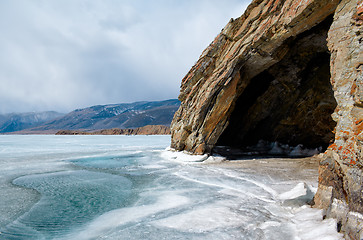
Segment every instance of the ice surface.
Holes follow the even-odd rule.
[[[337,221],[333,219],[327,219],[322,221],[322,210],[313,209],[305,205],[299,208],[291,209],[291,213],[293,214],[292,221],[292,225],[296,232],[297,239],[308,240],[321,239],[328,240],[339,239],[343,239],[343,235],[336,232]]]
[[[207,164],[210,163],[220,163],[226,161],[226,157],[221,156],[217,155],[214,155],[210,156],[202,162]]]
[[[175,151],[172,149],[170,149],[169,147],[165,149],[161,156],[169,160],[174,161],[181,163],[186,163],[201,162],[207,159],[208,157],[208,155],[207,154],[201,155],[192,155],[186,152],[181,152]]]
[[[298,156],[296,157],[305,156],[312,156],[318,154],[322,151],[322,148],[309,149],[302,147],[304,146],[300,144],[293,148],[289,154],[291,156]]]
[[[65,171],[53,173],[38,174],[21,177],[14,180],[14,184],[25,187],[37,190],[41,195],[41,199],[32,207],[30,211],[18,218],[16,222],[8,225],[2,232],[16,232],[16,236],[23,236],[23,226],[30,227],[38,233],[33,237],[43,235],[49,237],[53,234],[62,234],[68,232],[69,229],[90,220],[100,214],[127,205],[129,201],[131,193],[132,182],[126,178],[120,176],[97,172],[82,171]]]
[[[312,156],[316,154],[318,154],[322,152],[322,147],[315,148],[311,149],[305,147],[301,144],[300,144],[296,146],[291,146],[287,144],[283,144],[278,142],[270,142],[262,140],[261,140],[254,146],[250,146],[247,150],[251,151],[245,153],[256,154],[260,154],[279,155],[283,155],[293,157],[301,157]]]
[[[148,205],[144,205],[131,207],[128,207],[110,211],[98,217],[89,223],[85,228],[81,230],[77,230],[77,233],[70,234],[68,237],[72,239],[92,239],[103,235],[111,229],[130,223],[134,223],[140,221],[144,218],[149,216],[154,217],[158,212],[177,207],[184,204],[188,203],[188,198],[181,196],[171,192],[161,192],[157,198],[156,202]]]
[[[283,200],[291,199],[295,199],[300,197],[308,195],[307,194],[309,189],[308,188],[307,184],[303,183],[298,183],[294,188],[287,192],[283,193],[279,195],[279,198]]]
[[[249,220],[248,217],[241,215],[236,212],[231,211],[229,208],[216,205],[205,205],[198,209],[192,210],[188,212],[178,215],[176,215],[153,222],[154,225],[166,227],[188,232],[200,232],[211,231],[223,227],[223,228],[230,227],[236,227],[240,225],[247,220]]]
[[[222,168],[218,163],[227,163],[222,156],[193,156],[183,153],[162,150],[170,144],[169,136],[0,136],[0,235],[0,239],[188,239],[343,239],[336,231],[336,222],[330,219],[322,220],[322,212],[307,205],[315,190],[312,186],[317,183],[282,179],[272,175],[260,174],[249,169]]]

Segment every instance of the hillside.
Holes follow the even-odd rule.
[[[55,119],[35,128],[27,129],[27,133],[36,132],[55,132],[59,130],[96,130],[118,128],[124,129],[125,128],[133,128],[142,127],[148,125],[161,125],[170,126],[171,121],[175,112],[180,105],[179,100],[174,99],[170,100],[149,102],[145,101],[141,102],[103,105],[99,105],[75,110],[60,118]]]
[[[2,115],[0,115],[0,133],[5,133],[19,131],[29,128],[39,126],[47,122],[63,116],[66,114],[64,114],[52,111],[48,111],[46,112],[40,112],[18,113],[14,113]]]

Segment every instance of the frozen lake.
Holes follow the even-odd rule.
[[[170,136],[52,136],[48,135],[30,136],[4,136],[0,137],[0,239],[140,239],[310,239],[343,239],[335,232],[336,222],[331,219],[322,220],[322,211],[311,208],[305,203],[311,199],[317,186],[317,170],[308,167],[299,169],[299,176],[292,178],[283,176],[285,162],[261,159],[244,161],[241,168],[240,161],[217,163],[220,159],[209,158],[206,162],[201,162],[206,157],[192,157],[185,154],[166,151],[170,143]]]

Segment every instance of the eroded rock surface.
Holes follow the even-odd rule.
[[[320,166],[319,191],[315,199],[316,205],[326,209],[327,216],[337,217],[346,236],[356,240],[362,238],[363,191],[362,186],[363,172],[363,83],[363,53],[362,44],[363,4],[361,0],[254,0],[240,18],[230,21],[222,31],[204,51],[197,62],[182,81],[180,97],[181,106],[175,115],[172,124],[172,138],[171,147],[177,150],[184,150],[194,154],[210,153],[216,145],[226,145],[231,147],[242,148],[256,144],[259,140],[274,141],[292,145],[302,144],[308,147],[319,147],[328,148]]]
[[[179,99],[182,103],[174,118],[172,125],[172,147],[178,150],[184,150],[197,154],[201,154],[205,152],[210,152],[229,123],[230,117],[235,108],[238,97],[248,92],[250,84],[254,78],[271,68],[286,57],[294,46],[293,43],[304,37],[302,34],[325,20],[333,14],[339,2],[338,0],[302,1],[282,0],[256,1],[252,2],[243,15],[235,20],[231,20],[206,50],[202,54],[199,60],[192,68],[182,81]],[[295,86],[288,86],[282,81],[278,83],[287,91]],[[323,44],[316,44],[315,48],[326,48]],[[280,73],[274,71],[275,75]],[[325,49],[320,49],[321,53]],[[258,84],[258,88],[263,87]]]
[[[336,9],[333,22],[330,28],[328,36],[328,46],[331,53],[331,80],[336,100],[338,105],[333,115],[333,119],[337,122],[337,126],[335,130],[335,140],[333,144],[329,146],[324,158],[321,162],[319,172],[319,190],[315,198],[317,206],[327,208],[327,216],[336,217],[342,226],[342,229],[350,239],[363,239],[363,173],[362,169],[363,165],[363,100],[362,96],[363,80],[363,40],[362,31],[363,5],[362,1],[342,1]]]

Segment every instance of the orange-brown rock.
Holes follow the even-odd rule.
[[[77,130],[60,130],[56,132],[55,135],[92,135],[92,133],[90,132],[81,131]]]
[[[222,31],[202,54],[199,60],[182,80],[181,91],[179,99],[183,103],[176,113],[172,125],[172,147],[178,150],[184,150],[194,153],[201,154],[205,152],[210,152],[229,123],[229,118],[234,110],[237,99],[249,85],[252,79],[282,60],[290,50],[292,41],[301,34],[317,25],[333,14],[338,4],[339,0],[301,1],[263,1],[253,1],[246,11],[240,18],[230,21]],[[285,84],[285,88],[288,92],[289,86]]]
[[[315,198],[316,204],[321,207],[328,206],[326,215],[337,218],[342,225],[347,237],[354,239],[363,239],[363,216],[355,213],[363,214],[363,134],[362,130],[363,114],[363,58],[362,17],[363,1],[342,1],[338,6],[335,12],[334,19],[329,31],[328,38],[328,45],[331,56],[330,64],[331,70],[331,80],[336,101],[338,105],[333,115],[333,119],[338,123],[335,132],[334,143],[329,146],[324,158],[321,162],[319,172],[319,190]]]
[[[131,129],[121,129],[117,128],[111,129],[107,129],[96,131],[88,132],[84,131],[72,130],[61,130],[56,133],[56,135],[170,135],[170,128],[166,126],[162,125],[145,125],[147,126]]]
[[[194,154],[211,153],[219,145],[242,149],[255,145],[261,140],[269,142],[278,142],[295,146],[299,144],[312,148],[321,147],[327,150],[320,167],[319,190],[315,199],[316,205],[325,208],[327,216],[337,217],[347,237],[354,239],[363,238],[363,172],[363,49],[362,28],[363,4],[361,0],[254,0],[241,17],[231,20],[209,46],[205,49],[197,62],[182,80],[180,96],[181,105],[174,117],[171,127],[172,140],[171,147],[177,150],[184,150]]]
[[[134,135],[169,135],[170,133],[170,128],[166,126],[162,125],[148,125],[143,127],[132,129],[133,131],[129,134]]]

